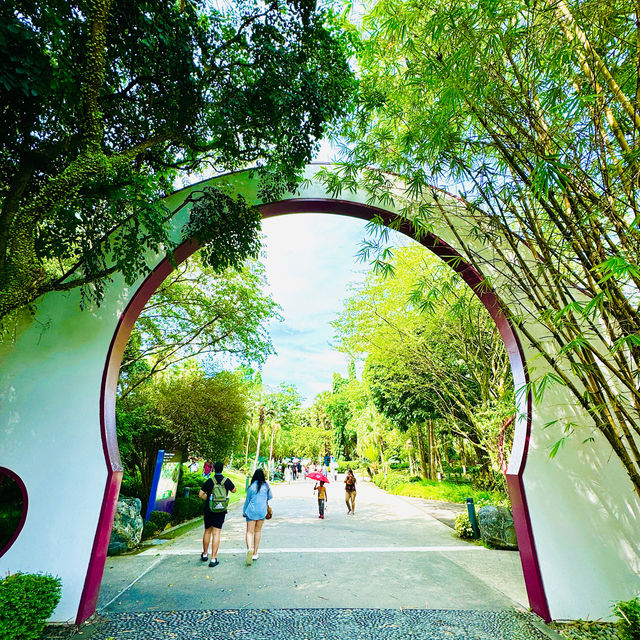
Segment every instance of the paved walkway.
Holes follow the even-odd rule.
[[[244,563],[244,525],[240,505],[234,505],[223,528],[218,567],[210,568],[199,560],[202,528],[197,528],[176,539],[134,555],[108,558],[97,611],[107,619],[95,627],[93,637],[155,640],[229,637],[256,640],[263,638],[313,639],[326,638],[489,638],[509,640],[544,637],[519,613],[528,607],[518,552],[495,551],[457,539],[450,528],[429,515],[426,506],[387,494],[371,484],[359,481],[355,516],[347,516],[341,483],[328,485],[328,508],[325,520],[319,520],[310,480],[273,486],[274,519],[264,525],[259,559],[247,568]]]

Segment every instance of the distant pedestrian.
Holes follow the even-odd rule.
[[[338,465],[338,464],[333,457],[332,459],[329,466],[330,466],[330,470],[333,477],[334,481],[337,481]]]
[[[268,506],[268,502],[273,496],[269,485],[265,479],[263,470],[259,468],[254,473],[247,491],[246,497],[243,509],[243,515],[246,519],[246,565],[251,565],[253,560],[257,560],[259,556],[258,551],[261,538],[261,531],[267,514]]]
[[[354,515],[355,511],[356,487],[356,479],[351,469],[348,469],[345,478],[345,501],[348,508],[348,514]]]
[[[328,500],[327,493],[324,481],[320,481],[319,484],[314,485],[314,494],[317,490],[318,494],[318,500],[319,518],[324,520],[325,507]]]
[[[292,478],[294,481],[297,480],[298,470],[297,464],[294,460],[292,463]]]
[[[198,463],[192,455],[190,458],[189,456],[189,463],[188,467],[190,473],[194,473],[197,472],[199,466]]]
[[[211,461],[207,460],[206,460],[203,467],[203,477],[209,479],[210,477],[211,472],[213,468]]]
[[[214,567],[218,565],[217,554],[219,547],[221,530],[227,513],[228,493],[235,493],[236,489],[232,481],[222,475],[223,462],[216,462],[213,466],[215,473],[214,477],[207,479],[199,493],[199,497],[205,501],[204,512],[204,522],[203,551],[200,557],[203,562],[207,561],[209,545],[211,540],[211,558],[208,567]]]

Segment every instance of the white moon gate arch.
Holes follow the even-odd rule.
[[[100,308],[80,311],[78,291],[48,294],[39,303],[36,317],[24,320],[13,343],[4,345],[0,354],[0,468],[21,481],[28,504],[21,529],[0,557],[0,575],[16,571],[50,573],[62,577],[63,597],[51,620],[82,622],[95,610],[122,473],[117,446],[115,423],[115,394],[122,354],[131,329],[147,300],[171,271],[171,263],[162,255],[147,256],[156,267],[147,277],[128,288],[118,276],[108,286]],[[561,389],[546,394],[543,406],[535,404],[530,394],[518,395],[514,445],[507,474],[526,585],[532,609],[545,619],[597,618],[608,615],[611,601],[627,598],[640,590],[640,550],[637,532],[640,509],[630,482],[598,433],[588,444],[570,441],[554,460],[548,459],[549,447],[560,435],[544,425],[563,415],[590,424]],[[388,223],[397,218],[393,207],[369,205],[370,193],[356,193],[343,200],[332,198],[314,177],[318,167],[309,166],[302,190],[274,203],[259,203],[256,181],[246,172],[223,176],[182,190],[166,198],[171,211],[177,209],[191,193],[209,184],[223,185],[261,207],[263,217],[285,214],[326,212],[368,219],[379,216]],[[535,355],[522,341],[502,310],[518,298],[518,292],[511,290],[512,300],[501,300],[483,285],[477,271],[458,251],[455,239],[444,224],[418,241],[453,266],[478,295],[497,324],[508,351],[516,389],[527,383],[527,363]],[[178,241],[188,216],[188,205],[172,218],[173,237]],[[179,263],[199,248],[187,238],[174,254]],[[447,206],[461,227],[455,231],[463,235],[465,222],[454,214],[458,202],[452,197]],[[539,336],[541,329],[531,325],[528,329]],[[409,224],[400,230],[412,236]],[[537,375],[542,365],[536,361]]]

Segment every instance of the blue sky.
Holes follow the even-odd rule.
[[[270,331],[277,355],[269,358],[263,368],[263,383],[275,390],[281,382],[294,384],[306,399],[305,405],[309,405],[319,392],[330,389],[333,371],[346,375],[348,361],[345,356],[330,347],[333,333],[330,323],[342,309],[343,301],[350,295],[349,286],[353,283],[362,282],[369,267],[366,263],[359,262],[356,257],[366,233],[364,221],[344,216],[324,214],[293,214],[263,220],[264,245],[266,256],[264,260],[271,293],[283,309],[284,322],[272,324]],[[396,234],[394,244],[406,244],[410,239]]]

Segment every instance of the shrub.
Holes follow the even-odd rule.
[[[196,472],[192,473],[183,473],[179,482],[178,487],[178,495],[183,495],[183,491],[185,487],[189,487],[191,489],[191,493],[194,493],[194,489],[196,490],[195,493],[203,486],[206,480],[200,473]]]
[[[630,600],[617,602],[613,608],[613,612],[618,616],[617,627],[621,640],[640,640],[640,595]]]
[[[197,495],[190,494],[189,497],[176,498],[173,511],[172,522],[176,524],[202,515],[204,502]]]
[[[120,491],[120,495],[123,497],[134,497],[140,499],[144,505],[149,496],[144,493],[140,476],[138,472],[131,473],[125,470],[122,480]]]
[[[17,573],[0,580],[0,637],[4,640],[36,640],[40,637],[46,621],[51,615],[60,600],[61,592],[61,579],[50,575]]]
[[[503,474],[484,469],[480,470],[473,469],[472,478],[472,487],[476,490],[481,491],[498,492],[506,494],[507,493],[506,480]]]
[[[161,511],[152,511],[147,522],[145,523],[142,534],[142,538],[146,539],[155,535],[163,530],[172,518],[171,514]]]
[[[467,513],[460,513],[455,517],[454,528],[456,536],[463,539],[474,539],[474,533],[473,528],[470,521]]]
[[[347,469],[354,469],[357,465],[357,461],[337,460],[338,467],[337,472],[341,474],[346,473]]]

